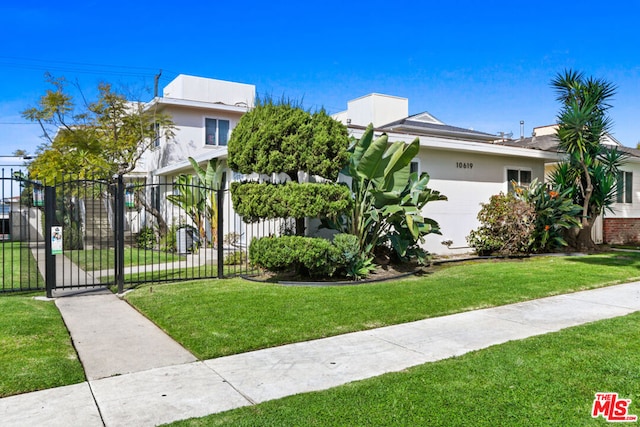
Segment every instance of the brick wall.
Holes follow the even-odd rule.
[[[603,225],[604,243],[610,244],[640,243],[640,218],[605,218]]]

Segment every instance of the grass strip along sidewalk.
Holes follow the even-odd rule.
[[[14,295],[0,296],[0,367],[0,397],[48,388],[78,383],[85,380],[83,369],[78,359],[61,316],[53,302],[33,300],[33,294]]]
[[[349,286],[317,287],[294,287],[272,284],[248,282],[240,279],[217,281],[200,281],[142,287],[126,295],[128,301],[199,358],[205,359],[324,337],[476,309],[512,303],[633,280],[640,277],[640,254],[614,253],[581,257],[538,257],[524,260],[471,262],[438,268],[432,274],[395,281]]]
[[[556,294],[635,280],[640,276],[640,254],[615,253],[580,257],[545,257],[516,261],[474,262],[440,268],[426,276],[382,283],[337,287],[293,287],[249,282],[239,279],[202,281],[144,286],[126,295],[130,302],[198,356],[203,359],[332,335],[479,308],[505,304]],[[0,364],[0,397],[84,381],[82,370],[61,317],[53,302],[35,301],[32,294],[0,295]],[[616,334],[610,340],[617,341]]]
[[[601,416],[594,420],[591,415],[595,392],[617,392],[621,399],[631,399],[628,415],[640,415],[640,342],[637,335],[640,328],[640,312],[628,316],[601,321],[550,334],[507,343],[446,360],[423,365],[400,372],[352,383],[324,391],[297,395],[198,419],[176,422],[172,426],[212,426],[223,425],[246,426],[368,426],[583,426],[608,424]]]

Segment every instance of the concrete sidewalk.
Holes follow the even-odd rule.
[[[624,315],[640,310],[640,282],[626,284],[419,321],[204,361],[192,361],[194,357],[178,346],[125,302],[109,294],[57,299],[56,303],[62,312],[87,373],[89,382],[0,399],[0,418],[3,426],[47,425],[74,426],[151,426],[186,418],[202,416],[299,393],[324,389],[429,362],[444,359],[505,342],[556,331],[585,323]],[[110,353],[121,353],[133,360],[119,360],[110,369]],[[120,328],[111,335],[104,329]]]

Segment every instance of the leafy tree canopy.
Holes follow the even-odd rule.
[[[270,175],[283,172],[295,179],[299,170],[329,179],[335,180],[348,158],[346,150],[349,143],[346,127],[332,118],[323,109],[313,114],[302,109],[299,105],[287,100],[276,102],[268,98],[263,100],[257,99],[255,108],[243,116],[233,131],[228,144],[228,163],[232,169],[245,174],[257,173]]]
[[[63,78],[57,78],[47,75],[46,80],[51,86],[40,99],[37,106],[22,111],[23,118],[40,123],[45,143],[38,148],[36,157],[29,167],[31,176],[44,181],[58,178],[64,174],[72,174],[82,177],[92,176],[109,177],[117,173],[127,173],[133,170],[142,153],[160,136],[158,132],[162,129],[163,136],[169,137],[173,135],[173,123],[169,117],[146,107],[142,102],[129,102],[124,95],[113,90],[109,83],[99,83],[97,100],[90,103],[83,99],[81,104],[77,104],[67,90],[67,81]]]

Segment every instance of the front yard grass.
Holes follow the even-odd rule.
[[[85,380],[84,373],[60,314],[53,302],[38,301],[33,299],[34,294],[0,296],[0,376],[0,397],[81,382]]]
[[[595,392],[617,392],[621,398],[632,399],[628,414],[640,415],[640,341],[637,334],[640,329],[640,312],[628,316],[601,321],[550,334],[507,343],[438,362],[426,364],[400,372],[352,383],[324,391],[297,395],[198,419],[176,422],[173,426],[344,426],[348,425],[385,426],[391,425],[414,426],[565,426],[607,425],[602,417],[594,419],[590,416]]]
[[[128,301],[201,359],[206,359],[258,349],[449,314],[636,280],[640,278],[640,253],[608,253],[581,257],[538,257],[524,260],[471,262],[437,268],[431,274],[401,280],[352,286],[296,287],[250,282],[241,279],[200,281],[139,287],[125,296]]]
[[[21,290],[32,290],[44,288],[44,281],[38,270],[36,261],[29,247],[25,243],[17,242],[1,242],[0,247],[0,291]]]

